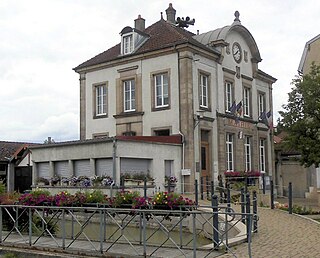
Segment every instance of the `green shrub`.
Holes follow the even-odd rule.
[[[106,197],[102,191],[100,190],[95,190],[91,192],[85,192],[86,200],[87,203],[105,203],[106,201]]]
[[[6,192],[6,185],[2,182],[4,181],[0,181],[0,194],[2,194]]]

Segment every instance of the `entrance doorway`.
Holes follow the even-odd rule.
[[[26,190],[31,190],[32,180],[32,167],[17,167],[15,171],[15,185],[14,187],[15,191],[22,193]]]
[[[209,132],[211,131],[201,130],[201,178],[202,190],[205,192],[210,189],[211,176],[210,169],[211,165],[210,158],[210,153],[209,136]]]

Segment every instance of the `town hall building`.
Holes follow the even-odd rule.
[[[259,69],[258,65],[262,60],[256,41],[248,29],[241,24],[239,11],[235,13],[230,25],[200,34],[194,34],[188,31],[186,27],[194,24],[194,19],[176,17],[176,11],[170,3],[166,11],[165,19],[161,13],[160,20],[149,26],[140,15],[134,21],[134,27],[128,26],[119,29],[120,35],[118,44],[86,61],[74,68],[80,79],[80,141],[76,142],[38,146],[32,148],[34,182],[38,176],[61,174],[59,166],[64,175],[108,173],[119,182],[121,173],[133,171],[148,171],[156,180],[156,184],[162,185],[166,174],[178,177],[179,191],[193,191],[195,179],[205,184],[212,181],[217,182],[218,175],[226,176],[253,175],[258,177],[262,175],[272,176],[274,169],[273,156],[272,105],[272,86],[277,80]],[[116,153],[115,146],[118,142],[122,144]]]

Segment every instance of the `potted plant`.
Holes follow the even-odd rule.
[[[56,186],[59,182],[60,184],[60,180],[61,180],[59,176],[56,175],[50,179],[50,182],[51,186]]]
[[[43,177],[38,177],[36,183],[37,181],[37,185],[49,185],[49,180]]]
[[[61,180],[61,185],[64,186],[69,186],[70,178],[63,177]]]
[[[97,187],[101,186],[102,184],[102,180],[103,182],[104,177],[100,176],[96,176],[96,175],[92,177],[90,177],[90,178],[92,185],[92,186]]]

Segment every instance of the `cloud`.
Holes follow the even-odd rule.
[[[40,138],[36,140],[40,141],[41,139],[45,140],[49,136],[57,142],[59,141],[74,140],[79,139],[79,115],[72,113],[66,113],[61,115],[48,117],[40,126],[36,128],[32,131],[31,138],[35,139]]]
[[[159,20],[162,12],[165,19],[168,4],[160,0],[149,1],[133,0],[106,1],[100,0],[27,0],[0,0],[0,29],[1,33],[0,48],[0,135],[2,140],[11,140],[42,141],[49,136],[57,140],[77,137],[79,130],[79,76],[71,69],[86,60],[118,43],[120,39],[119,31],[127,25],[134,26],[134,21],[140,13],[146,21],[146,27]],[[319,33],[314,25],[320,23],[318,12],[320,8],[320,2],[314,0],[306,1],[298,0],[293,4],[288,0],[278,1],[234,0],[217,2],[205,0],[194,1],[178,0],[172,3],[177,12],[175,16],[196,18],[195,26],[190,26],[189,30],[196,33],[199,28],[200,34],[233,23],[235,10],[239,10],[241,23],[250,31],[255,39],[263,59],[259,65],[260,69],[278,79],[273,88],[274,115],[287,100],[287,94],[291,89],[290,83],[296,74],[305,43]]]

